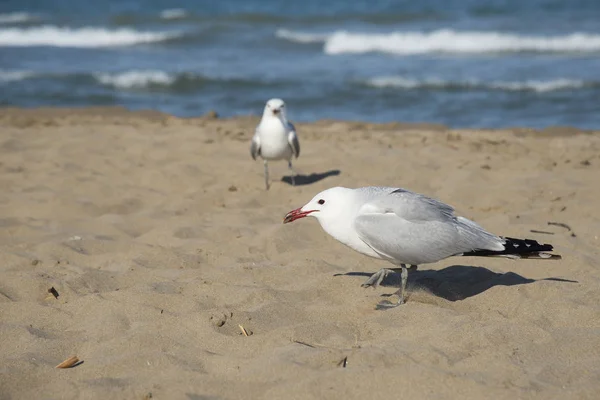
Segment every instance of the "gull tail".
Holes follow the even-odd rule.
[[[561,255],[547,253],[553,251],[553,246],[550,244],[541,244],[535,240],[527,239],[518,239],[505,237],[504,250],[497,251],[491,250],[476,250],[469,252],[463,253],[462,256],[504,257],[518,259],[562,259]]]

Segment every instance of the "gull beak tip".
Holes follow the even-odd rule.
[[[301,218],[304,218],[316,210],[301,211],[303,210],[300,208],[298,208],[287,213],[284,218],[283,220],[283,224],[289,223]]]
[[[285,224],[292,222],[297,218],[297,215],[299,210],[292,210],[285,215],[282,223]]]

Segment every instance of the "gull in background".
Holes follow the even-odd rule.
[[[262,157],[264,164],[264,173],[266,189],[269,190],[269,180],[268,161],[287,160],[289,169],[292,173],[291,182],[295,186],[295,172],[292,166],[292,157],[298,158],[300,151],[300,147],[298,137],[294,125],[286,119],[286,115],[285,104],[283,100],[275,98],[267,102],[264,109],[263,115],[252,139],[250,150],[251,155],[254,160],[258,157]]]
[[[401,269],[401,288],[395,293],[400,298],[394,305],[388,302],[380,303],[380,307],[393,307],[405,303],[405,292],[408,275],[408,264],[412,269],[421,264],[433,263],[452,256],[468,256],[551,259],[561,259],[560,255],[546,253],[554,250],[551,244],[541,244],[534,240],[501,237],[488,232],[471,220],[454,214],[454,209],[448,205],[428,197],[399,188],[385,187],[366,187],[355,189],[336,187],[321,192],[305,205],[288,213],[283,222],[288,223],[307,216],[316,217],[324,231],[344,244],[361,253],[374,258],[387,260]],[[378,286],[388,274],[397,271],[388,269],[382,269],[370,277],[362,286]]]

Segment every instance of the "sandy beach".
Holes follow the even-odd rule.
[[[452,130],[433,124],[375,124],[336,121],[296,124],[303,150],[295,165],[300,185],[291,187],[286,163],[271,163],[272,190],[264,191],[261,162],[250,159],[249,144],[259,117],[182,119],[151,111],[130,112],[120,108],[53,109],[3,109],[0,117],[0,399],[403,399],[598,399],[600,389],[600,132],[583,132],[571,128],[484,130]],[[410,297],[404,306],[384,312],[374,306],[396,290],[397,278],[374,290],[359,286],[369,275],[388,264],[356,253],[328,236],[313,219],[282,225],[285,213],[306,203],[319,191],[335,186],[357,187],[371,185],[399,186],[440,199],[494,233],[552,243],[563,260],[551,261],[457,257],[421,267],[409,277]],[[74,355],[84,362],[73,368],[56,370],[55,365]]]

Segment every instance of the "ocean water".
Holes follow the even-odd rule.
[[[600,0],[431,0],[409,1],[375,0],[285,1],[265,0],[175,1],[151,0],[5,0],[0,3],[0,106],[57,106],[122,105],[132,109],[156,109],[181,116],[195,116],[214,109],[222,116],[260,114],[266,100],[275,96],[285,99],[293,121],[336,119],[375,121],[434,122],[456,127],[490,127],[567,125],[591,129],[600,129]]]

